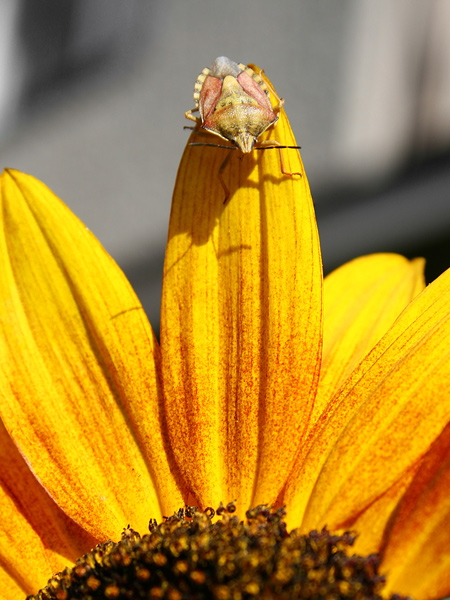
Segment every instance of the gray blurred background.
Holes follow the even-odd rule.
[[[429,281],[450,265],[450,1],[439,0],[178,0],[0,0],[0,164],[34,174],[58,194],[96,235],[126,273],[140,297],[154,327],[158,331],[163,258],[171,197],[177,168],[186,140],[184,112],[193,107],[192,90],[198,73],[220,55],[263,66],[281,96],[299,144],[315,202],[326,272],[359,254],[390,250],[410,256],[425,255],[428,261],[427,277]]]

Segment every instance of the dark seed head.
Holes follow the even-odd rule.
[[[29,596],[27,600],[93,600],[97,599],[132,600],[148,599],[189,600],[286,600],[291,599],[332,600],[380,600],[385,579],[378,574],[379,560],[377,556],[351,556],[349,552],[356,536],[348,532],[340,536],[332,535],[327,530],[301,535],[295,530],[288,533],[284,518],[284,509],[275,510],[262,506],[247,511],[245,523],[233,514],[236,508],[233,502],[214,510],[210,508],[201,513],[196,507],[185,507],[158,525],[154,520],[150,521],[150,532],[142,537],[127,526],[120,542],[101,544],[77,561],[76,565],[58,574],[35,596]],[[221,516],[213,522],[214,512]]]

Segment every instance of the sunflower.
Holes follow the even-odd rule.
[[[387,576],[386,593],[412,594],[416,599],[442,598],[450,593],[450,318],[450,270],[425,288],[422,259],[410,261],[390,253],[357,258],[323,279],[318,233],[308,184],[298,152],[283,149],[283,163],[292,176],[281,172],[278,149],[254,152],[241,160],[236,152],[223,174],[231,199],[225,204],[218,172],[226,149],[187,146],[181,162],[173,198],[164,270],[160,345],[156,340],[141,305],[122,272],[91,233],[47,187],[32,177],[8,169],[1,177],[2,226],[0,239],[1,507],[0,560],[1,598],[20,599],[44,587],[48,579],[98,544],[123,537],[128,544],[158,522],[178,530],[187,526],[178,508],[195,505],[208,512],[225,502],[225,521],[241,527],[228,513],[244,516],[249,507],[274,506],[246,516],[251,520],[266,519],[283,533],[281,507],[285,506],[287,527],[296,529],[305,548],[326,546],[339,555],[349,530],[357,532],[355,551],[365,555],[381,553],[381,572]],[[283,110],[278,124],[263,135],[284,145],[296,145]],[[246,596],[258,598],[259,586],[247,582]],[[194,511],[193,521],[203,532],[205,515]],[[227,589],[219,586],[211,597],[227,600]],[[117,598],[120,590],[111,585],[102,597]],[[182,599],[172,589],[170,600]]]

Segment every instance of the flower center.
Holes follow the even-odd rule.
[[[288,533],[284,519],[285,513],[283,509],[274,510],[262,505],[246,512],[246,523],[234,516],[235,506],[231,503],[225,507],[221,504],[217,511],[209,508],[202,512],[193,507],[185,507],[159,525],[151,519],[148,534],[141,536],[130,528],[125,529],[120,542],[100,544],[77,561],[76,565],[58,574],[35,596],[29,596],[27,600],[118,599],[136,600],[140,599],[197,600],[303,599],[328,600],[340,598],[382,600],[380,595],[385,579],[378,574],[379,559],[376,555],[362,556],[348,555],[355,536],[348,532],[340,536],[330,534],[326,529],[301,536],[296,529]]]

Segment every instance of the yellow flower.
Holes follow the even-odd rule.
[[[305,532],[327,525],[330,530],[358,530],[357,552],[382,551],[389,592],[409,593],[422,600],[450,594],[450,381],[450,271],[424,289],[422,261],[386,254],[362,257],[333,272],[323,283],[318,234],[306,176],[282,174],[277,150],[256,151],[242,159],[235,152],[223,174],[231,195],[227,205],[218,175],[226,150],[187,146],[181,163],[174,192],[164,271],[160,346],[156,341],[139,302],[126,278],[91,233],[41,182],[13,170],[1,175],[0,291],[0,446],[0,597],[15,600],[41,589],[52,574],[62,569],[99,541],[118,538],[126,524],[143,533],[150,517],[159,520],[186,503],[207,507],[234,500],[239,514],[260,503],[286,505],[289,525]],[[296,144],[283,111],[278,124],[264,135],[286,145]],[[287,171],[304,171],[296,150],[282,150]]]

